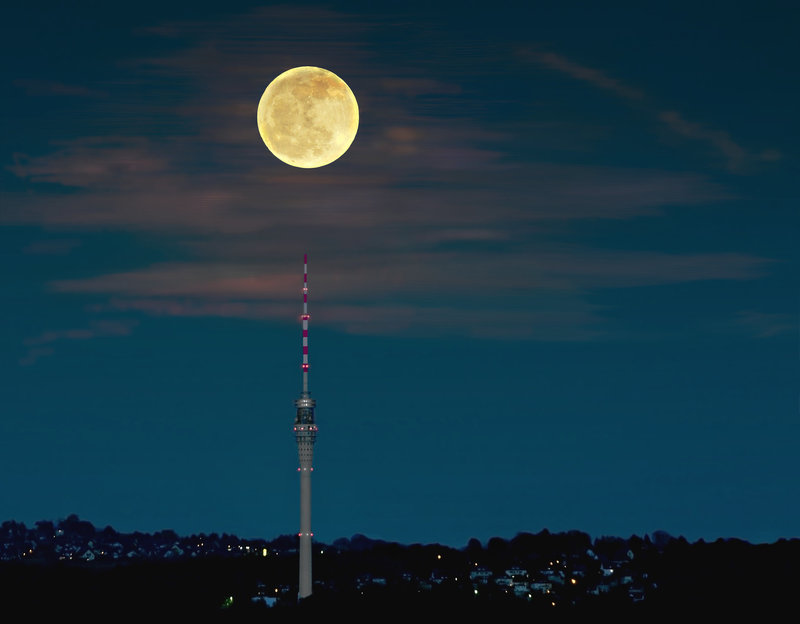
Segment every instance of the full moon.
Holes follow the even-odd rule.
[[[303,168],[317,168],[331,163],[343,155],[353,142],[358,128],[359,118],[358,106],[354,95],[346,83],[334,73],[318,67],[303,66],[288,70],[277,76],[266,88],[258,104],[257,119],[259,132],[268,149],[280,160],[292,166]]]

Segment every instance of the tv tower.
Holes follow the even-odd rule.
[[[307,254],[304,254],[303,304],[302,325],[302,392],[299,398],[295,400],[296,410],[294,429],[298,449],[300,480],[300,522],[299,543],[299,582],[298,599],[307,598],[312,592],[311,540],[312,536],[311,527],[311,477],[313,458],[313,449],[318,429],[314,420],[315,400],[311,398],[308,388],[308,325],[309,317],[307,305],[308,296],[307,269]]]

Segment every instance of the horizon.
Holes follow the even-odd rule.
[[[714,539],[687,540],[683,535],[673,535],[666,531],[660,529],[641,534],[619,535],[595,535],[579,529],[571,529],[560,531],[551,531],[545,527],[537,531],[519,531],[510,536],[494,535],[482,538],[477,536],[470,537],[463,546],[434,542],[426,542],[415,540],[403,542],[372,537],[368,534],[357,532],[349,536],[340,536],[325,542],[312,537],[312,543],[333,546],[342,540],[350,542],[361,538],[373,543],[382,543],[406,546],[420,545],[425,546],[438,546],[460,550],[466,549],[473,540],[477,540],[483,548],[487,547],[490,541],[495,540],[511,541],[522,536],[531,535],[536,536],[545,535],[558,536],[578,533],[585,535],[593,542],[607,540],[620,540],[627,541],[634,539],[659,542],[677,540],[692,544],[734,541],[743,542],[754,546],[775,544],[785,541],[798,541],[800,537],[780,538],[772,542],[755,542],[735,536],[720,536]],[[173,532],[181,539],[202,536],[230,537],[246,541],[259,541],[270,542],[289,538],[299,540],[296,532],[278,534],[271,537],[255,536],[245,536],[225,531],[200,531],[186,534],[167,527],[153,531],[127,530],[122,532],[111,525],[102,526],[96,525],[88,519],[82,518],[75,513],[56,519],[41,519],[30,524],[12,519],[3,520],[0,525],[12,522],[20,524],[29,530],[35,530],[38,523],[51,523],[56,526],[71,520],[90,524],[97,533],[110,529],[115,533],[121,535],[140,534],[154,536],[163,532]]]

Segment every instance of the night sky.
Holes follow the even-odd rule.
[[[0,221],[2,304],[0,308],[0,520],[55,520],[71,515],[125,532],[228,533],[267,540],[299,528],[297,452],[291,429],[300,389],[303,253],[309,261],[310,390],[318,405],[312,524],[316,539],[326,543],[358,533],[390,541],[452,545],[527,532],[580,530],[594,537],[643,535],[662,530],[691,541],[733,537],[759,543],[800,536],[800,408],[798,141],[800,137],[800,11],[794,2],[269,3],[269,2],[16,3],[3,14]],[[360,104],[359,134],[341,159],[318,169],[295,169],[272,156],[259,135],[255,114],[262,92],[276,75],[301,64],[325,67],[347,82]]]

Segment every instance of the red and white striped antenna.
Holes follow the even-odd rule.
[[[304,254],[304,269],[303,292],[303,313],[301,317],[302,321],[302,338],[303,356],[302,361],[303,383],[303,395],[308,394],[308,372],[309,368],[308,355],[308,323],[310,316],[308,313],[308,275],[307,254]]]
[[[311,531],[311,473],[313,469],[313,450],[318,429],[314,417],[315,400],[311,398],[308,388],[308,323],[309,319],[308,308],[308,283],[307,254],[304,254],[303,309],[302,318],[302,333],[303,355],[301,368],[303,375],[303,389],[299,399],[295,399],[296,415],[293,428],[298,449],[300,485],[299,573],[298,598],[310,596],[312,591],[311,556],[311,540],[313,535]]]

